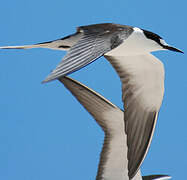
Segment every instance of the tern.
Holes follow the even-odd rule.
[[[122,83],[122,99],[124,103],[124,117],[125,125],[124,129],[127,134],[128,155],[128,165],[129,177],[132,179],[138,170],[146,154],[152,138],[164,93],[164,67],[161,61],[151,54],[151,52],[161,50],[168,50],[183,53],[182,51],[167,44],[159,35],[143,29],[135,27],[110,23],[104,23],[78,27],[76,33],[57,40],[32,45],[20,46],[12,46],[0,47],[2,49],[18,49],[41,48],[46,48],[69,51],[68,52],[60,63],[43,82],[48,82],[65,76],[84,67],[100,57],[103,56],[110,62],[118,74]]]
[[[127,141],[126,133],[124,131],[124,125],[125,127],[123,115],[124,116],[123,111],[106,99],[96,92],[77,81],[73,79],[68,77],[64,77],[59,79],[60,82],[64,84],[64,85],[93,117],[104,132],[105,136],[104,143],[100,157],[100,160],[96,180],[129,180],[128,173],[128,167],[127,150],[128,148],[126,143]],[[165,175],[158,175],[142,176],[140,170],[135,174],[132,180],[154,180],[152,179],[163,180],[169,179],[172,177]]]

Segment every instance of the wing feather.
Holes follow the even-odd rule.
[[[105,131],[112,128],[112,126],[111,125],[107,123],[107,119],[103,117],[103,112],[109,112],[113,110],[117,112],[120,111],[120,113],[122,112],[119,108],[106,99],[104,97],[85,86],[77,81],[74,80],[68,77],[64,77],[59,79],[64,85],[66,88],[70,90],[70,91],[85,108],[96,120],[97,122],[103,129]],[[116,120],[116,123],[120,123],[120,120]]]
[[[105,138],[103,148],[101,154],[99,166],[97,175],[96,180],[107,179],[128,179],[127,165],[128,161],[126,156],[127,156],[126,135],[124,129],[123,114],[121,110],[114,105],[109,101],[100,95],[79,82],[72,79],[68,77],[64,77],[59,79],[65,86],[76,98],[95,119],[105,132]],[[126,121],[126,125],[131,126],[127,123],[132,123],[134,131],[128,131],[130,137],[130,141],[133,145],[133,151],[134,152],[130,151],[132,160],[131,163],[134,161],[137,162],[147,153],[144,153],[148,150],[147,146],[140,146],[144,142],[148,142],[150,145],[151,138],[148,141],[146,137],[151,137],[156,123],[155,119],[156,119],[157,114],[151,113],[152,112],[145,113],[140,117],[144,118],[142,119],[151,120],[146,123],[141,123],[137,115],[139,107],[135,109],[131,108],[126,111],[125,116]],[[134,180],[139,179],[147,180],[158,179],[169,179],[171,176],[163,175],[159,175],[141,176],[141,172],[139,170],[132,179]],[[142,129],[145,129],[140,138],[139,135]],[[142,152],[143,154],[138,153],[138,151]],[[139,168],[136,165],[135,168]],[[132,120],[128,118],[132,118]],[[128,143],[128,147],[130,146]]]
[[[83,34],[81,39],[74,45],[73,45],[63,59],[56,68],[43,82],[48,82],[71,73],[78,70],[83,67],[91,63],[98,58],[108,52],[112,49],[120,45],[123,41],[125,39],[133,32],[132,28],[130,27],[119,25],[107,23],[105,24],[100,24],[80,27],[79,26],[77,34],[79,32]]]
[[[89,64],[101,56],[105,53],[109,51],[110,51],[110,45],[105,45],[107,42],[103,40],[104,41],[99,41],[99,39],[97,35],[95,34],[91,35],[86,35],[74,46],[69,50],[67,54],[56,68],[56,69],[52,71],[52,73],[43,81],[46,82],[56,79],[60,77],[71,73]],[[89,36],[89,38],[86,37]],[[100,47],[100,49],[97,48]]]
[[[124,104],[124,110],[125,131],[127,134],[128,158],[129,162],[128,164],[129,176],[131,180],[137,172],[145,157],[149,148],[155,127],[159,110],[162,102],[164,91],[164,70],[163,65],[157,58],[150,54],[143,54],[141,55],[122,57],[105,56],[109,61],[115,69],[120,77],[122,84],[123,97],[122,97]]]
[[[64,77],[59,79],[65,86],[76,98],[94,118],[99,125],[101,126],[105,133],[105,137],[100,159],[96,180],[109,179],[128,179],[128,163],[127,154],[126,135],[124,131],[123,111],[122,111],[110,102],[100,95],[82,84],[68,77]],[[136,174],[137,179],[141,179],[141,175],[140,171]]]

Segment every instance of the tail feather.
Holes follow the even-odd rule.
[[[67,36],[63,38],[51,41],[35,44],[31,45],[15,46],[4,46],[0,47],[0,49],[23,49],[40,48],[46,48],[58,50],[63,50],[67,51],[81,39],[82,35],[80,32],[77,32],[77,33]]]
[[[66,41],[68,40],[59,39],[57,40],[56,40],[40,43],[31,45],[15,46],[4,46],[0,47],[0,49],[24,49],[39,48],[46,48],[60,50],[69,50],[70,47],[71,49],[71,44]]]
[[[65,46],[62,40],[55,40],[53,41],[47,42],[30,45],[16,46],[4,46],[0,47],[0,49],[25,49],[40,48],[47,48],[51,49],[64,50],[68,50],[70,47],[66,45]]]
[[[36,45],[30,45],[16,46],[4,46],[0,47],[0,49],[28,49],[35,48],[39,48],[42,46],[38,44],[34,44]]]

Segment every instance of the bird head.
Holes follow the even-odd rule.
[[[147,38],[156,42],[161,48],[161,50],[168,50],[177,52],[181,53],[185,53],[179,49],[178,49],[167,44],[163,38],[156,34],[152,32],[142,29],[144,34]]]

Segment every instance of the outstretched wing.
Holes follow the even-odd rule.
[[[107,179],[128,179],[128,167],[127,151],[126,134],[124,130],[124,121],[123,115],[124,115],[123,111],[118,108],[109,101],[100,95],[79,82],[72,79],[68,77],[64,77],[59,79],[64,85],[75,97],[95,119],[97,123],[101,126],[105,133],[105,137],[100,159],[96,180]],[[142,179],[140,171],[138,171],[135,177],[136,178],[132,180],[138,179],[138,180]]]
[[[67,54],[56,68],[43,82],[48,82],[71,73],[87,65],[106,53],[112,49],[120,45],[123,41],[126,38],[132,33],[133,29],[126,26],[119,25],[107,23],[105,24],[101,24],[86,26],[79,27],[76,32],[84,33],[82,37],[75,45],[71,47]]]
[[[107,132],[111,130],[112,130],[111,134],[113,131],[117,131],[117,129],[123,125],[120,125],[124,123],[122,119],[118,118],[122,116],[123,119],[123,111],[99,94],[77,81],[71,78],[66,76],[66,77],[59,78],[59,81],[63,83],[64,85],[75,97],[83,106],[94,118],[101,127],[102,127],[103,131]],[[113,111],[113,115],[109,115],[112,117],[105,117],[108,113],[112,114]],[[113,123],[113,125],[110,124]]]
[[[129,176],[131,180],[138,170],[146,155],[152,138],[156,123],[159,110],[162,102],[164,91],[164,70],[163,65],[157,58],[150,54],[144,54],[142,55],[119,57],[105,56],[110,62],[117,72],[120,77],[122,84],[123,97],[124,105],[124,112],[125,130],[127,134],[128,158],[129,162],[128,164]]]

